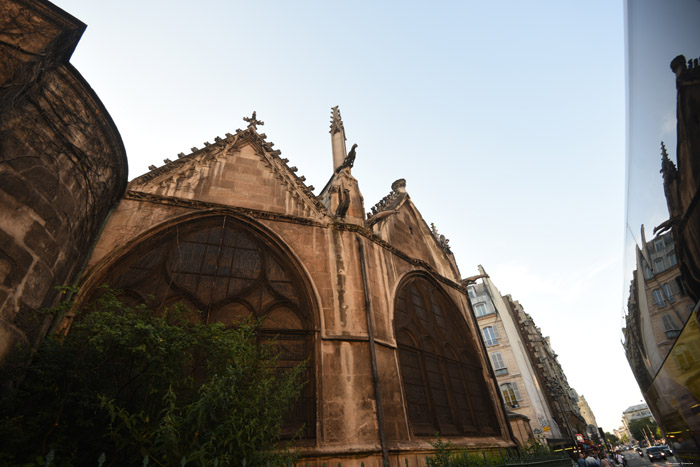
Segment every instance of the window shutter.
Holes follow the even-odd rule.
[[[511,382],[512,386],[515,397],[517,401],[521,401],[522,399],[522,397],[517,384],[516,382]]]
[[[665,297],[667,298],[669,302],[673,302],[674,298],[673,293],[671,287],[668,283],[664,283],[666,284],[663,284],[663,288]]]
[[[504,362],[502,356],[499,352],[497,352],[493,354],[492,353],[491,358],[492,364],[494,369],[496,370],[505,368]]]
[[[665,302],[662,294],[660,289],[654,289],[653,291],[653,295],[655,302],[657,306],[661,307],[665,305]]]
[[[667,331],[675,330],[677,329],[670,315],[666,314],[665,313],[662,317],[663,327],[664,325],[664,330]]]

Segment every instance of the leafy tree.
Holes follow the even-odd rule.
[[[219,324],[203,325],[190,311],[177,307],[157,315],[145,306],[129,307],[122,303],[115,291],[109,290],[91,304],[65,337],[52,336],[45,339],[24,372],[18,389],[4,393],[0,399],[0,465],[97,465],[99,457],[104,465],[141,465],[146,456],[150,465],[234,466],[246,459],[248,465],[279,464],[291,456],[279,440],[284,414],[298,396],[302,386],[303,367],[278,372],[272,348],[258,343],[256,339],[257,323],[248,322],[230,330]],[[5,371],[5,376],[17,376]]]
[[[611,433],[607,432],[605,432],[605,436],[608,441],[614,446],[620,444],[620,440],[618,437]]]
[[[640,442],[645,439],[644,433],[646,432],[648,437],[650,433],[657,437],[660,437],[660,431],[658,426],[651,416],[646,418],[642,418],[630,421],[629,424],[629,430],[633,438]]]

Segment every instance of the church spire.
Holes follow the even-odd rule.
[[[333,166],[333,170],[336,171],[343,163],[347,155],[345,141],[346,139],[344,127],[339,110],[339,106],[334,106],[331,111],[331,125],[330,130],[332,146]]]

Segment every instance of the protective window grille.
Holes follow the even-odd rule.
[[[306,383],[298,400],[288,413],[282,431],[284,437],[315,437],[315,393],[313,351],[313,327],[310,303],[301,278],[287,257],[263,237],[243,222],[227,216],[214,216],[176,225],[135,246],[109,273],[104,282],[122,291],[125,301],[131,305],[146,303],[158,312],[179,304],[192,311],[192,319],[200,319],[207,323],[219,322],[227,326],[235,326],[247,319],[261,320],[258,338],[262,342],[274,341],[279,352],[278,367],[280,372],[307,361]]]
[[[410,425],[414,434],[432,436],[437,431],[445,435],[462,435],[485,436],[499,433],[493,404],[483,378],[483,372],[474,343],[474,338],[457,308],[436,285],[421,277],[415,277],[400,288],[395,304],[395,328],[401,376]]]

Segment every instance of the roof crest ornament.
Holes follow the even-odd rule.
[[[366,213],[368,219],[383,211],[395,209],[403,198],[407,196],[405,186],[406,188],[406,179],[398,179],[391,184],[392,191],[388,195],[383,198],[371,208],[371,212]]]
[[[249,123],[248,127],[246,128],[257,130],[257,125],[264,125],[264,121],[257,120],[256,115],[256,111],[253,111],[252,116],[250,117],[243,117],[243,120]]]
[[[677,174],[677,170],[675,165],[668,155],[664,142],[662,140],[661,144],[662,160],[662,166],[660,172],[663,176],[664,180],[664,184],[667,185],[676,178]]]
[[[449,240],[443,235],[438,233],[438,231],[434,223],[431,223],[431,232],[438,244],[444,252],[449,254],[452,253],[449,244]]]
[[[336,107],[332,107],[331,116],[331,120],[330,133],[333,134],[343,130],[344,133],[344,127],[340,113],[339,106],[334,106]]]

